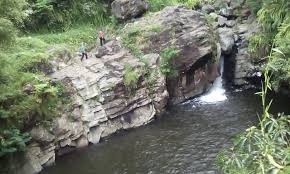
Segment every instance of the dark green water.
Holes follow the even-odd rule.
[[[96,145],[92,145],[86,148],[78,150],[70,154],[58,158],[55,165],[44,170],[41,174],[211,174],[218,173],[216,163],[216,156],[221,149],[231,145],[231,139],[236,135],[250,126],[257,124],[257,115],[260,111],[260,99],[253,94],[253,90],[244,92],[232,92],[226,93],[227,100],[221,102],[210,104],[203,104],[197,99],[176,107],[172,108],[160,119],[146,126],[136,129],[120,133]],[[286,111],[286,105],[289,100],[277,96],[273,106],[273,110]]]

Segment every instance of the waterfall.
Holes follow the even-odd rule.
[[[208,92],[201,96],[202,97],[197,98],[197,102],[198,101],[202,103],[215,103],[223,101],[227,99],[226,95],[225,94],[226,91],[223,86],[223,80],[222,78],[224,70],[224,57],[221,57],[220,60],[220,70],[219,70],[221,75],[215,80],[212,87]]]

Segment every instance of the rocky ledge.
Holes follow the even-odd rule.
[[[32,140],[26,153],[26,159],[20,169],[16,173],[26,174],[39,173],[43,167],[54,163],[56,155],[64,154],[76,148],[84,147],[92,143],[99,143],[100,139],[121,130],[137,127],[148,123],[163,112],[169,102],[175,104],[206,91],[218,75],[217,67],[218,56],[216,55],[218,46],[214,40],[212,30],[205,17],[202,13],[186,9],[182,7],[168,7],[161,11],[140,19],[133,23],[127,25],[124,30],[124,37],[120,39],[113,39],[104,46],[97,48],[97,52],[93,51],[89,53],[89,59],[80,62],[79,57],[70,58],[66,56],[56,59],[51,62],[54,67],[50,76],[53,81],[60,81],[64,83],[71,99],[70,104],[62,115],[54,120],[50,129],[39,126],[35,127],[31,130]],[[169,62],[177,73],[173,76],[163,76],[161,64],[164,58],[162,54],[168,48],[176,48],[176,53]],[[135,38],[134,43],[142,53],[142,58],[138,58],[131,49],[127,49],[125,40],[132,29],[137,27],[143,37]],[[127,73],[133,73],[135,84],[131,87],[126,81],[130,80]]]
[[[231,81],[233,85],[238,86],[246,86],[251,85],[251,83],[257,74],[258,70],[255,66],[256,62],[251,56],[248,50],[249,42],[250,37],[254,35],[260,31],[260,26],[257,20],[251,13],[251,12],[246,5],[244,0],[242,1],[229,0],[224,2],[224,5],[218,4],[224,1],[218,1],[213,6],[209,5],[204,5],[201,11],[208,14],[213,20],[214,30],[217,32],[222,53],[225,58],[225,68],[227,79]]]

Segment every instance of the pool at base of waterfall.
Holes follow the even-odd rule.
[[[121,132],[99,143],[57,158],[55,165],[44,170],[41,174],[190,174],[214,174],[219,172],[216,163],[216,157],[220,150],[230,146],[234,137],[241,132],[250,126],[257,125],[258,120],[257,115],[261,110],[260,98],[256,95],[254,95],[255,91],[243,91],[241,92],[225,92],[226,100],[221,101],[214,103],[207,103],[198,99],[194,99],[183,104],[171,108],[165,113],[163,117],[146,126],[128,131]],[[274,111],[277,110],[290,113],[287,106],[288,98],[276,97],[272,107]]]

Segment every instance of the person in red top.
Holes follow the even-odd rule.
[[[99,31],[99,34],[100,44],[102,47],[105,43],[105,33],[103,31]]]

